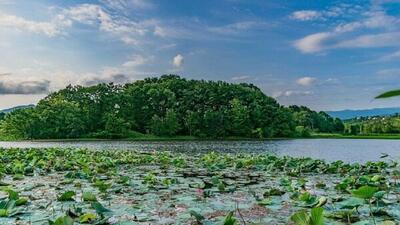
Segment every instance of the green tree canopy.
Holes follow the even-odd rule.
[[[18,138],[64,138],[97,137],[118,138],[127,137],[138,133],[162,136],[188,135],[202,137],[222,138],[227,136],[250,137],[280,137],[295,136],[297,125],[324,132],[332,132],[340,129],[340,122],[321,112],[317,113],[305,107],[299,107],[295,106],[288,108],[282,106],[274,99],[265,95],[260,89],[251,84],[233,84],[221,81],[188,80],[175,75],[165,75],[158,78],[148,78],[124,85],[108,84],[101,84],[87,87],[70,85],[63,89],[49,95],[43,99],[33,108],[18,110],[7,115],[0,123],[0,130],[3,135]]]

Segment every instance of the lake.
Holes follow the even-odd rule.
[[[160,151],[164,150],[171,151],[176,151],[189,153],[194,152],[196,153],[201,152],[213,151],[235,153],[243,152],[250,153],[270,153],[280,155],[286,155],[298,157],[309,157],[327,160],[327,161],[342,160],[348,162],[355,162],[378,161],[382,153],[390,154],[387,159],[398,159],[400,156],[400,140],[385,140],[363,139],[293,139],[289,140],[248,141],[61,141],[29,141],[7,142],[0,142],[0,147],[6,148],[17,147],[21,148],[42,147],[73,147],[94,149],[98,150],[107,149],[130,149],[148,151]]]

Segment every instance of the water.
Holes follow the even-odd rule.
[[[99,150],[106,149],[112,149],[116,150],[121,149],[128,149],[150,151],[154,150],[159,151],[163,150],[184,152],[188,153],[195,152],[205,152],[212,151],[236,153],[240,152],[253,153],[269,153],[299,157],[309,157],[323,159],[328,161],[341,160],[348,162],[355,162],[378,161],[383,152],[389,154],[388,159],[400,159],[400,140],[384,140],[362,139],[297,139],[293,140],[280,140],[258,141],[161,141],[148,141],[144,142],[122,141],[65,141],[61,142],[57,141],[32,141],[10,142],[0,142],[0,147],[8,148],[13,147],[25,148],[38,147],[73,147],[95,149]]]

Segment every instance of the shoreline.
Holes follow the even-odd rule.
[[[289,140],[314,139],[365,139],[388,140],[400,140],[400,134],[384,135],[353,135],[331,134],[314,134],[309,137],[285,137],[265,138],[261,139],[257,138],[228,137],[223,139],[209,138],[201,138],[189,136],[165,137],[154,137],[132,138],[111,139],[101,138],[82,138],[48,139],[29,139],[7,140],[0,140],[0,141],[5,142],[23,142],[27,141],[36,142],[77,142],[81,141],[83,142],[100,141],[104,142],[109,141],[123,141],[138,142],[155,141],[159,142],[178,141],[183,141],[181,142],[190,141],[248,141],[266,141]]]

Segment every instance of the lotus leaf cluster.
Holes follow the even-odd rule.
[[[317,225],[329,224],[384,225],[399,224],[400,212],[399,165],[394,161],[368,162],[364,164],[355,163],[351,164],[340,161],[330,162],[308,158],[298,158],[265,154],[198,153],[192,154],[161,151],[153,152],[144,152],[132,150],[101,150],[49,148],[16,149],[0,149],[0,224],[36,224],[40,225],[105,224],[133,225],[139,224],[274,224]]]

